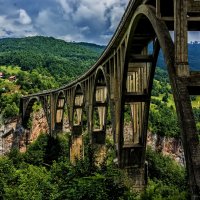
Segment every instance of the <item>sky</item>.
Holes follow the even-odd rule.
[[[129,0],[0,0],[0,38],[11,37],[23,37],[39,35],[55,37],[67,41],[74,41],[79,42],[81,41],[106,45],[109,41],[118,25],[127,5]],[[200,33],[189,33],[189,41],[194,40],[200,40]]]

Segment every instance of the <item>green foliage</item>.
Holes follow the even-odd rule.
[[[13,180],[15,176],[15,172],[16,170],[12,162],[12,161],[5,157],[0,157],[0,178],[1,176],[0,181],[0,199],[4,199],[3,198],[5,194],[5,188],[6,188],[10,185],[12,184],[12,180]]]
[[[52,38],[38,36],[36,37],[32,37],[16,39],[0,39],[0,72],[4,72],[4,79],[0,79],[0,112],[5,113],[2,117],[7,118],[12,117],[17,115],[19,106],[19,100],[20,96],[54,88],[56,88],[64,84],[68,83],[73,79],[87,71],[96,60],[105,47],[92,44],[82,43],[70,43]],[[9,76],[15,75],[17,79],[15,82],[8,81]],[[18,100],[13,98],[18,95]]]
[[[35,93],[40,91],[54,88],[58,87],[58,84],[54,77],[45,69],[39,68],[35,69],[33,69],[33,70],[29,72],[25,71],[20,71],[17,75],[17,80],[16,84],[20,85],[21,86],[21,90],[23,90],[29,93]]]
[[[149,147],[148,146],[147,152],[147,156],[146,158],[148,162],[148,166],[149,176],[148,184],[146,189],[141,196],[141,200],[185,200],[189,199],[188,196],[186,181],[186,177],[185,168],[179,165],[169,157],[168,156],[164,156],[160,153],[158,153],[154,151]]]
[[[37,140],[32,143],[28,148],[24,156],[25,160],[27,163],[39,166],[43,164],[44,163],[45,153],[46,148],[48,144],[48,135],[46,134],[40,134],[40,135]]]
[[[13,83],[8,81],[2,80],[0,78],[0,111],[3,115],[4,118],[7,118],[17,116],[19,111],[19,105],[21,94],[17,92],[18,90],[18,86],[17,86]]]
[[[154,104],[154,109],[152,109],[150,110],[149,119],[149,127],[153,134],[157,134],[161,136],[175,137],[179,137],[180,135],[180,130],[178,125],[178,121],[176,113],[173,107],[169,107],[164,103],[163,103],[158,100],[155,100],[151,102],[155,103]]]
[[[22,169],[16,170],[15,175],[15,182],[14,182],[10,185],[8,185],[5,189],[5,199],[21,199],[26,200],[33,199],[31,200],[38,199],[53,199],[51,194],[53,193],[54,189],[53,185],[51,185],[50,178],[50,174],[44,167],[40,167],[29,165],[26,168]]]
[[[4,175],[3,178],[1,196],[6,199],[67,199],[77,200],[109,199],[111,200],[116,199],[133,199],[127,187],[121,182],[120,178],[121,174],[118,170],[109,168],[103,171],[97,167],[91,166],[91,161],[94,161],[91,147],[88,145],[86,155],[90,159],[85,159],[77,160],[76,164],[72,165],[61,152],[65,152],[67,139],[64,135],[58,137],[58,139],[51,138],[46,135],[41,135],[36,142],[32,144],[24,155],[15,149],[8,155],[9,159],[2,160],[4,163],[0,161],[0,169],[0,174]],[[47,160],[54,160],[44,167],[42,166],[43,162],[47,162]],[[56,159],[51,153],[56,151],[58,154]],[[62,151],[59,150],[58,146],[61,146]],[[57,147],[52,151],[52,146]],[[3,174],[6,173],[6,176]],[[37,155],[37,159],[35,155]]]
[[[15,102],[10,103],[12,104],[7,104],[5,108],[4,107],[3,116],[4,118],[8,118],[17,116],[19,113],[19,109],[16,104]]]
[[[186,178],[185,169],[176,163],[170,158],[154,151],[149,148],[148,147],[146,158],[148,162],[149,170],[149,178],[155,180],[162,180],[163,184],[175,186],[181,190],[182,191],[184,191],[186,188]]]
[[[58,163],[54,162],[51,169],[52,178],[53,182],[59,189],[59,194],[57,195],[57,199],[68,199],[77,200],[92,199],[90,200],[97,199],[132,199],[128,189],[120,182],[114,179],[118,179],[120,174],[115,172],[114,170],[102,173],[96,169],[98,171],[92,171],[88,168],[89,164],[88,165],[87,161],[79,160],[74,167],[67,162],[63,161]]]
[[[35,36],[37,37],[32,37],[16,39],[0,39],[0,65],[15,65],[20,66],[22,70],[33,70],[41,67],[48,71],[60,84],[65,84],[74,78],[85,72],[96,60],[105,47],[92,44],[82,43],[68,43],[64,41],[55,39],[51,37]]]
[[[13,165],[17,168],[19,168],[24,161],[24,157],[23,154],[20,153],[19,149],[15,148],[12,148],[10,152],[7,154],[9,155],[7,155],[10,160],[12,160]]]
[[[5,157],[0,158],[0,199],[55,199],[60,200],[64,199],[77,200],[92,200],[101,199],[120,200],[124,199],[131,200],[157,200],[161,199],[168,200],[184,200],[188,199],[187,196],[185,176],[185,172],[183,167],[179,166],[168,157],[166,157],[149,149],[147,152],[147,158],[149,165],[149,177],[150,179],[146,191],[139,197],[138,195],[131,193],[123,181],[125,179],[123,171],[118,170],[113,164],[98,167],[94,165],[94,152],[90,145],[87,145],[85,149],[86,153],[84,159],[77,160],[75,165],[72,165],[68,159],[69,145],[68,147],[69,139],[65,134],[59,135],[55,138],[43,134],[31,145],[30,145],[26,153],[22,154],[16,149],[14,149],[9,153],[7,158]],[[89,144],[89,137],[87,134],[84,143]]]
[[[127,104],[126,106],[125,104],[124,111],[124,121],[125,123],[129,123],[131,120],[131,108],[129,104]]]
[[[77,179],[74,180],[73,187],[70,188],[68,192],[69,198],[70,199],[78,199],[82,200],[86,199],[91,200],[95,199],[97,200],[106,199],[111,200],[116,199],[125,199],[126,195],[125,193],[126,189],[126,188],[120,185],[116,184],[113,180],[113,178],[109,178],[101,174],[96,174],[93,176],[85,177]],[[78,196],[76,195],[79,194]]]
[[[200,108],[193,108],[193,111],[195,119],[196,122],[200,122]]]
[[[56,138],[54,138],[46,134],[40,134],[40,135],[36,141],[31,144],[30,145],[24,156],[25,160],[27,163],[39,166],[41,165],[45,165],[49,166],[55,160],[57,160],[62,157],[67,157],[68,155],[69,150],[68,149],[68,138],[65,136],[60,136]]]
[[[148,185],[145,191],[141,196],[141,200],[187,200],[187,192],[185,191],[181,191],[175,186],[165,184],[161,181],[157,181],[149,180],[148,183]]]

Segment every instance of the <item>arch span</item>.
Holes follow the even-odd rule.
[[[182,77],[179,72],[179,67],[175,61],[175,46],[172,40],[168,29],[165,23],[161,20],[156,17],[156,11],[153,7],[146,5],[140,5],[137,9],[134,15],[130,24],[131,27],[129,35],[129,39],[127,47],[125,62],[123,86],[124,89],[126,84],[126,79],[128,71],[128,65],[131,57],[130,52],[130,47],[133,40],[134,34],[137,30],[137,25],[141,23],[140,19],[144,20],[144,16],[153,29],[155,36],[149,36],[153,38],[157,37],[161,48],[163,52],[172,88],[177,113],[181,127],[182,131],[182,139],[183,143],[186,162],[187,171],[189,176],[189,183],[191,194],[200,194],[200,157],[198,156],[200,151],[200,147],[193,114],[191,104],[190,98],[190,94],[188,90],[188,86],[190,83],[191,79],[186,76],[184,71]],[[148,115],[148,108],[144,109],[144,114]],[[142,163],[144,163],[145,157],[145,148],[143,154],[143,158]],[[144,120],[143,128],[147,124]],[[147,34],[149,32],[143,32],[143,34]],[[141,55],[144,49],[139,49],[141,50]],[[153,73],[151,78],[149,79],[153,79]],[[125,102],[122,99],[122,104]],[[147,121],[148,123],[148,119],[146,116]]]
[[[28,96],[22,98],[22,108],[23,120],[25,120],[26,107],[28,99],[34,97],[43,98],[51,133],[53,133],[55,122],[55,107],[58,103],[56,99],[60,90],[65,92],[70,109],[70,125],[75,126],[82,126],[82,114],[76,109],[83,109],[83,104],[76,100],[80,90],[82,96],[84,93],[84,105],[87,111],[88,116],[88,128],[93,143],[105,144],[106,115],[108,104],[112,105],[112,128],[117,151],[117,162],[120,167],[131,171],[133,182],[141,188],[145,185],[144,179],[145,175],[144,169],[146,145],[147,126],[152,85],[157,57],[161,46],[167,66],[177,111],[182,131],[183,143],[189,180],[190,190],[193,197],[200,196],[200,147],[190,100],[190,95],[194,94],[194,89],[200,87],[199,75],[190,75],[188,71],[187,60],[187,31],[192,30],[200,30],[199,26],[195,26],[200,24],[200,4],[191,0],[167,1],[155,0],[136,0],[130,2],[114,35],[107,47],[98,60],[86,73],[71,83],[55,90],[51,90]],[[126,134],[124,130],[124,112],[127,104],[129,108],[130,118],[132,121],[132,134]],[[150,41],[153,41],[154,53],[150,53],[147,48]],[[96,112],[99,119],[98,127],[94,127],[94,113]],[[170,36],[169,30],[174,30],[176,39],[174,44]],[[169,8],[164,5],[170,5]]]
[[[84,157],[84,149],[83,130],[83,122],[84,104],[84,94],[82,85],[79,83],[77,83],[76,87],[75,85],[75,90],[73,98],[73,102],[72,119],[72,131],[70,139],[70,159],[73,164],[77,158],[79,159]]]
[[[64,91],[60,91],[58,94],[56,101],[55,112],[55,129],[57,132],[62,131],[63,131],[63,121],[65,109],[66,101],[66,97]]]
[[[30,116],[33,111],[33,106],[35,102],[40,102],[40,101],[39,97],[33,97],[29,99],[24,110],[23,121],[22,119],[23,123],[23,126],[26,128],[28,128],[29,125],[28,124],[30,117]]]

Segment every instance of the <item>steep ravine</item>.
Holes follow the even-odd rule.
[[[27,145],[36,140],[39,134],[43,132],[43,133],[47,133],[48,131],[48,125],[43,110],[41,110],[33,114],[32,121],[32,125],[31,129],[24,129],[21,124],[21,122],[18,117],[5,122],[4,125],[0,126],[0,155],[2,155],[8,153],[12,147],[14,147],[19,148],[21,152],[22,152],[26,151]]]
[[[41,132],[46,133],[49,131],[47,121],[44,114],[43,110],[40,110],[33,115],[32,120],[32,125],[31,129],[27,130],[24,129],[20,124],[20,123],[19,119],[14,119],[10,121],[9,121],[4,125],[0,127],[0,155],[7,153],[13,147],[18,147],[22,153],[23,152],[27,149],[27,145],[34,141],[38,136]],[[174,160],[182,165],[184,165],[184,155],[182,146],[181,141],[180,139],[171,138],[163,137],[157,135],[150,132],[148,132],[147,143],[150,147],[156,151],[161,152],[165,155],[167,155],[174,159]],[[65,124],[65,129],[69,131],[69,128],[67,124]]]
[[[151,146],[152,149],[158,152],[162,152],[163,155],[167,155],[169,156],[173,159],[178,163],[182,165],[184,165],[184,159],[185,161],[184,154],[184,153],[182,145],[181,139],[165,137],[156,135],[157,134],[153,134],[150,132],[148,132],[147,141],[147,145]]]

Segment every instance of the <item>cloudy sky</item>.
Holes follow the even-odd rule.
[[[9,37],[21,37],[39,35],[50,36],[68,41],[83,41],[101,44],[107,44],[116,28],[126,7],[129,0],[0,0],[0,38]],[[200,33],[195,34],[190,34],[189,40],[200,40]]]

